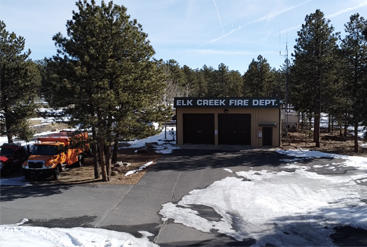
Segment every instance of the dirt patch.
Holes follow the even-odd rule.
[[[354,151],[354,143],[353,136],[349,136],[345,137],[339,135],[339,132],[327,133],[320,133],[320,148],[315,147],[315,143],[313,141],[313,133],[305,131],[303,132],[289,132],[287,138],[282,138],[282,147],[286,149],[298,149],[296,148],[310,149],[325,152],[350,155],[356,155]],[[357,154],[359,156],[367,156],[367,152],[362,153],[360,148],[360,153]]]
[[[61,172],[58,181],[54,181],[54,183],[61,184],[84,184],[88,183],[103,184],[137,184],[144,175],[149,167],[146,169],[128,176],[124,176],[128,171],[137,170],[141,166],[146,163],[150,161],[156,162],[156,160],[161,156],[157,154],[152,150],[148,150],[139,153],[135,153],[133,149],[124,149],[119,151],[118,158],[118,165],[113,165],[112,170],[111,180],[108,182],[102,182],[101,179],[94,179],[94,172],[93,159],[89,158],[85,159],[84,166],[80,167],[73,167],[65,171]]]

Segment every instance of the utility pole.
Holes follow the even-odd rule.
[[[289,111],[289,67],[290,63],[289,59],[288,48],[287,41],[286,43],[286,53],[284,54],[280,53],[281,56],[285,57],[285,64],[286,68],[285,73],[286,74],[285,79],[285,87],[286,91],[285,98],[285,121],[286,119],[285,134],[287,138],[288,136],[288,131],[289,121],[288,117]]]

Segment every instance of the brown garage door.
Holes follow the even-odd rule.
[[[251,145],[251,114],[219,114],[218,116],[219,144],[247,145]]]
[[[214,144],[214,114],[183,114],[183,144]]]

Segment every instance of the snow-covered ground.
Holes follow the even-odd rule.
[[[139,232],[142,236],[141,238],[137,238],[127,233],[95,228],[51,228],[15,225],[0,225],[0,246],[9,247],[21,246],[32,247],[82,247],[80,246],[89,247],[153,247],[158,246],[148,240],[148,237],[153,235],[148,232],[143,231]]]
[[[130,145],[126,147],[120,147],[120,149],[129,148],[136,148],[136,149],[140,148],[145,147],[147,143],[155,143],[157,144],[153,146],[156,152],[158,153],[165,154],[170,154],[174,150],[179,148],[175,145],[176,129],[175,127],[169,127],[170,128],[167,128],[166,136],[166,140],[165,137],[165,132],[164,130],[159,133],[159,134],[145,138],[127,142]]]
[[[295,172],[280,170],[276,171],[266,170],[251,170],[235,172],[227,168],[228,177],[215,182],[206,188],[194,190],[177,202],[170,202],[162,205],[160,213],[164,220],[172,219],[177,222],[204,232],[216,231],[239,240],[250,238],[256,239],[255,246],[263,246],[268,243],[278,246],[312,246],[316,245],[329,246],[333,244],[329,237],[333,231],[332,226],[347,225],[367,229],[367,211],[366,202],[361,199],[367,199],[367,158],[352,156],[343,156],[305,150],[282,151],[278,152],[289,156],[288,162],[281,168],[294,168]],[[352,168],[345,174],[320,175],[310,168],[310,164],[296,163],[301,159],[312,159],[315,158],[324,158],[330,159],[330,166],[343,166]],[[211,208],[220,216],[220,220],[215,220],[201,216],[199,211],[195,210],[195,205],[207,206]]]
[[[359,126],[358,129],[358,136],[359,138],[363,138],[365,133],[367,132],[367,130],[366,126]],[[354,128],[353,126],[349,126],[348,129],[349,132],[353,135],[354,135]]]

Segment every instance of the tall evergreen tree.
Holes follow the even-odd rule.
[[[350,21],[345,26],[346,35],[342,41],[342,47],[344,66],[343,72],[345,84],[343,92],[349,106],[350,120],[354,127],[354,151],[358,153],[358,129],[359,125],[366,117],[367,112],[366,109],[367,102],[366,98],[367,92],[367,86],[366,82],[367,78],[366,74],[367,72],[367,42],[363,34],[364,29],[367,25],[367,21],[358,14],[355,14],[350,17]]]
[[[95,161],[100,161],[103,181],[108,181],[110,177],[111,155],[111,145],[119,138],[139,136],[140,132],[154,128],[147,123],[155,120],[162,121],[166,117],[162,98],[165,78],[160,65],[152,59],[154,51],[147,38],[147,34],[142,31],[142,26],[134,19],[127,15],[125,7],[102,1],[99,6],[94,1],[80,0],[76,3],[77,11],[73,11],[72,19],[67,22],[67,38],[58,32],[53,38],[58,48],[58,54],[48,61],[50,91],[53,95],[52,104],[65,107],[65,113],[71,117],[71,122],[79,125],[83,128],[92,128],[96,154]]]
[[[303,108],[310,112],[314,112],[314,140],[318,148],[320,145],[320,116],[322,108],[327,107],[331,98],[335,96],[335,87],[333,86],[335,75],[335,59],[334,55],[337,50],[337,34],[333,33],[334,29],[329,23],[330,21],[325,19],[324,15],[320,10],[316,10],[315,13],[306,16],[304,24],[298,34],[294,48],[294,68],[295,78],[293,88],[297,90],[299,97],[301,101],[293,102],[299,108]],[[293,89],[293,93],[297,92]]]
[[[185,76],[178,63],[174,59],[170,59],[162,64],[161,66],[163,71],[166,76],[165,82],[164,101],[166,105],[171,105],[174,97],[183,96],[185,93],[183,86],[184,84]]]
[[[246,97],[266,97],[270,96],[272,79],[271,67],[265,58],[259,55],[255,61],[254,58],[248,67],[248,69],[243,76],[243,95]]]
[[[7,136],[9,144],[13,142],[13,137],[17,136],[28,141],[33,134],[28,125],[27,118],[33,115],[36,106],[34,103],[34,99],[37,95],[40,84],[40,74],[36,65],[36,64],[29,60],[30,50],[25,51],[25,40],[22,36],[17,36],[14,32],[10,33],[6,30],[6,26],[4,22],[0,21],[0,130],[3,129]]]

